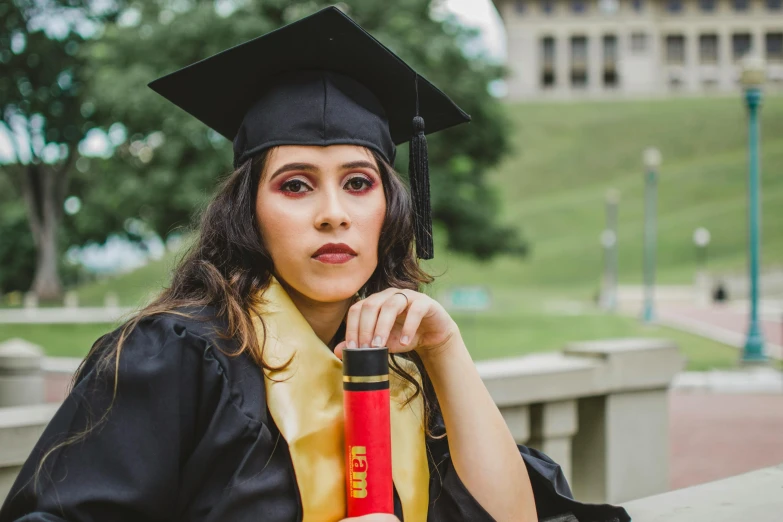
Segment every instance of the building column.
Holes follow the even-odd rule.
[[[700,70],[699,53],[699,33],[694,29],[690,29],[683,33],[685,40],[685,72],[686,84],[685,86],[687,91],[696,92],[702,90]]]
[[[556,48],[555,52],[556,56],[555,60],[556,64],[555,91],[560,95],[567,96],[570,92],[570,59],[569,55],[570,51],[570,34],[561,32],[555,35]]]
[[[719,42],[718,43],[719,55],[718,59],[720,74],[720,80],[719,84],[722,91],[732,91],[735,89],[734,70],[731,41],[732,35],[732,31],[727,28],[722,28],[718,33]]]
[[[660,29],[656,26],[648,25],[645,29],[648,35],[648,42],[650,57],[650,65],[652,69],[652,75],[654,79],[653,86],[653,91],[660,94],[666,92],[668,88],[668,79],[666,75],[666,67],[664,63],[664,43]]]
[[[766,59],[765,44],[765,33],[764,28],[757,26],[751,31],[752,38],[751,47],[751,51]]]
[[[603,45],[602,34],[598,32],[589,32],[587,35],[587,53],[588,91],[592,94],[600,94],[603,90]]]

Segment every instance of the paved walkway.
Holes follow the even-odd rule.
[[[658,306],[657,314],[659,323],[680,329],[740,348],[744,346],[749,324],[749,311],[736,305],[728,306],[715,305],[702,307],[685,303],[666,303]],[[760,321],[765,343],[765,350],[768,356],[777,359],[783,359],[783,317],[764,313]]]
[[[700,305],[686,300],[657,301],[655,311],[656,321],[660,324],[681,330],[739,348],[744,347],[749,324],[749,305],[747,301],[737,301],[725,304]],[[759,312],[760,324],[764,338],[765,352],[770,358],[783,359],[783,300],[762,300]],[[640,317],[641,302],[631,302],[621,306],[620,311],[628,316]]]
[[[690,393],[673,390],[670,395],[670,487],[676,489],[723,478],[764,467],[783,463],[783,394],[735,395],[731,394]]]

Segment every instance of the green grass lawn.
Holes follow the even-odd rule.
[[[532,313],[516,314],[492,314],[473,318],[463,314],[454,314],[462,332],[463,337],[475,360],[514,356],[543,351],[555,351],[563,347],[567,342],[618,337],[651,337],[672,339],[680,346],[688,360],[688,370],[698,370],[731,367],[739,356],[736,349],[705,339],[662,327],[647,327],[640,325],[638,321],[626,317],[607,315],[555,316]],[[0,324],[0,342],[15,337],[20,337],[43,347],[49,356],[83,357],[97,338],[115,327],[107,324],[65,324],[14,325]]]
[[[494,314],[473,317],[463,314],[452,314],[460,326],[464,340],[475,360],[479,360],[522,355],[537,352],[557,351],[570,342],[615,338],[663,338],[675,341],[687,359],[687,370],[700,371],[716,368],[726,368],[735,366],[739,353],[737,349],[700,337],[661,326],[645,326],[635,319],[622,316],[597,314],[593,315],[559,316],[536,314],[520,314],[508,315]]]
[[[113,329],[113,325],[107,324],[0,324],[0,342],[13,338],[21,338],[38,345],[44,349],[47,356],[66,357],[82,357],[86,355],[92,345],[99,337]]]

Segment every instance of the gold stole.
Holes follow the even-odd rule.
[[[267,328],[267,341],[264,345],[264,332],[258,317],[253,318],[258,341],[264,348],[264,359],[270,366],[280,366],[293,357],[291,364],[283,371],[265,372],[266,401],[274,421],[289,447],[303,508],[303,522],[336,522],[346,517],[346,496],[342,370],[342,362],[317,336],[301,314],[277,279],[273,275],[270,285],[263,295],[265,302],[258,310]],[[423,401],[421,395],[406,406],[401,406],[410,391],[410,385],[392,371],[390,377],[392,444],[392,478],[401,502],[405,522],[426,522],[429,497],[429,477],[423,421]],[[417,376],[415,365],[411,364],[406,370]]]

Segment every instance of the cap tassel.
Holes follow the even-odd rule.
[[[418,76],[416,76],[416,115],[413,119],[414,134],[410,142],[409,153],[409,177],[413,203],[414,217],[414,223],[417,257],[421,259],[432,259],[434,250],[433,243],[428,161],[427,141],[424,133],[425,125],[424,119],[418,115],[418,97],[417,82]]]

